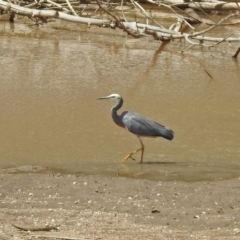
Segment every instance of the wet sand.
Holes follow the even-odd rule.
[[[0,229],[0,239],[134,239],[234,239],[240,239],[240,216],[239,212],[240,204],[239,196],[240,192],[240,179],[206,182],[206,181],[190,183],[186,182],[164,182],[118,177],[110,177],[87,175],[70,175],[54,172],[35,166],[23,166],[18,168],[0,169],[0,204],[1,208],[0,215],[1,222]],[[22,230],[16,227],[24,228]]]

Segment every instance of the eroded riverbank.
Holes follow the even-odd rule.
[[[116,177],[69,175],[47,172],[39,167],[23,166],[24,167],[1,170],[0,178],[1,220],[0,235],[1,239],[53,239],[186,239],[239,239],[240,229],[239,203],[240,179],[208,182],[204,181],[192,183],[180,182],[165,182]],[[36,231],[28,232],[17,229],[12,224],[29,229],[36,229],[48,226],[58,227],[58,229],[50,232],[44,231]]]

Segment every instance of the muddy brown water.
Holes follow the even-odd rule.
[[[150,38],[134,39],[122,36],[120,31],[101,33],[102,29],[96,28],[87,29],[84,27],[77,31],[64,27],[27,28],[19,23],[12,25],[7,22],[1,22],[0,73],[0,168],[25,165],[39,165],[67,173],[97,174],[115,176],[123,176],[161,180],[175,180],[194,181],[232,178],[240,176],[240,111],[239,107],[240,77],[240,69],[239,60],[235,61],[231,58],[231,53],[236,49],[226,44],[216,47],[210,52],[201,48],[196,48],[183,54],[178,50],[186,48],[182,42],[167,45],[161,53],[155,54],[160,44]],[[117,92],[125,98],[122,110],[133,110],[173,129],[176,135],[173,141],[161,139],[143,139],[145,146],[144,164],[138,164],[140,156],[136,156],[136,161],[129,161],[123,164],[120,160],[131,151],[139,147],[139,142],[136,137],[115,125],[110,118],[110,109],[115,101],[97,101],[96,98]]]

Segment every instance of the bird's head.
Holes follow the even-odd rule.
[[[98,98],[98,100],[105,99],[121,99],[122,97],[118,94],[111,94],[108,96]]]

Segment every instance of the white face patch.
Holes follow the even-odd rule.
[[[118,94],[111,94],[108,96],[106,96],[98,98],[99,99],[118,99],[118,100],[123,98]]]
[[[108,96],[109,98],[114,99],[120,99],[122,97],[118,94],[112,94]]]

